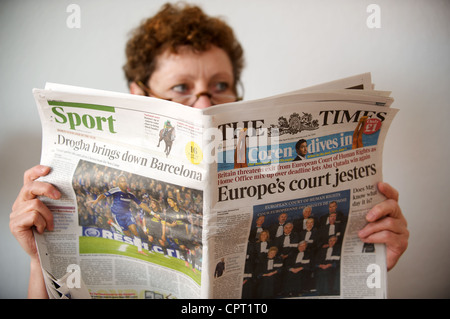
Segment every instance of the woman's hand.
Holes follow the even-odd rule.
[[[395,266],[400,257],[407,248],[408,244],[409,232],[407,228],[407,223],[398,204],[398,199],[399,195],[397,191],[387,183],[378,183],[378,189],[387,199],[373,207],[367,214],[366,218],[369,223],[361,230],[358,234],[362,241],[366,243],[382,243],[386,244],[387,260],[387,269],[390,270]]]
[[[28,292],[28,298],[48,298],[42,271],[41,268],[33,231],[34,227],[39,233],[43,233],[45,229],[49,230],[53,230],[53,216],[48,207],[41,202],[37,197],[44,196],[54,199],[59,199],[61,196],[60,192],[52,185],[48,183],[36,181],[39,177],[47,175],[50,171],[49,167],[38,165],[25,172],[23,186],[13,205],[10,217],[10,230],[27,254],[31,257],[30,268],[30,274]]]
[[[61,195],[59,191],[52,185],[48,183],[36,181],[39,177],[47,175],[50,171],[49,167],[38,165],[25,172],[23,186],[12,207],[12,212],[10,215],[10,230],[22,247],[32,259],[32,262],[38,260],[38,255],[33,233],[34,226],[39,233],[43,233],[45,229],[53,230],[53,216],[49,209],[36,197],[41,196],[45,196],[54,199],[59,199]]]

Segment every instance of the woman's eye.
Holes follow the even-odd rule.
[[[230,87],[230,85],[226,82],[219,82],[217,83],[216,83],[214,88],[216,92],[222,92],[227,91]]]
[[[175,92],[181,94],[187,94],[190,92],[188,92],[189,90],[188,85],[184,84],[179,84],[174,86],[173,85],[172,90]]]

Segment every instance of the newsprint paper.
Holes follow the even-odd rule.
[[[60,201],[41,198],[54,214],[55,230],[35,235],[49,298],[147,298],[152,299],[219,298],[386,298],[386,272],[385,249],[384,245],[365,245],[356,234],[366,223],[365,216],[369,209],[384,199],[377,189],[377,183],[382,181],[382,153],[384,140],[397,110],[390,107],[393,101],[389,92],[375,90],[368,73],[265,99],[220,105],[201,110],[154,98],[54,84],[33,91],[42,123],[43,135],[41,163],[52,167],[52,172],[42,180],[55,184],[62,193]]]

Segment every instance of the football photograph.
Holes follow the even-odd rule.
[[[79,224],[82,228],[82,235],[79,240],[80,248],[80,254],[108,254],[125,256],[138,259],[175,270],[184,273],[200,285],[202,258],[202,214],[203,196],[201,191],[174,185],[91,162],[80,160],[73,176],[73,187],[76,195]]]

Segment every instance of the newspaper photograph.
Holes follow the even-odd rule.
[[[42,199],[54,214],[55,231],[35,235],[47,288],[50,298],[118,298],[161,299],[213,298],[386,298],[386,266],[384,245],[365,245],[356,234],[366,223],[365,216],[369,209],[384,199],[377,189],[377,183],[382,181],[382,149],[389,127],[398,110],[390,107],[393,101],[389,92],[373,90],[370,73],[353,77],[265,99],[220,105],[200,110],[152,98],[53,84],[34,91],[43,129],[42,164],[52,166],[52,173],[42,179],[57,186],[64,196],[58,201]]]

